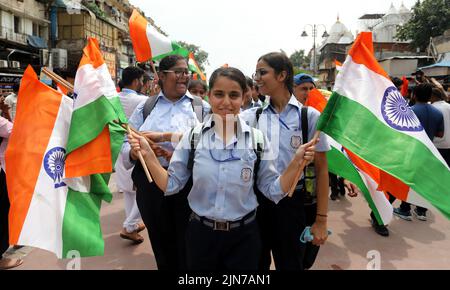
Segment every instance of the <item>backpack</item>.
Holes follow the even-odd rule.
[[[312,163],[305,167],[304,172],[304,178],[298,182],[294,192],[304,195],[304,204],[307,205],[316,204],[315,175],[314,164]],[[302,138],[302,143],[304,144],[308,142],[308,107],[304,105],[301,109],[301,116]],[[256,124],[258,124],[261,115],[263,111],[263,107],[259,107],[256,112]]]
[[[203,102],[201,98],[197,96],[193,96],[191,103],[193,110],[196,115],[197,119],[201,122],[203,122]],[[154,95],[156,96],[150,96],[146,102],[145,103],[143,109],[143,119],[145,122],[145,119],[149,116],[156,105],[156,104],[158,100],[158,95]]]
[[[264,149],[264,137],[263,133],[259,130],[255,128],[251,127],[251,134],[253,149],[255,153],[257,158],[255,162],[254,169],[253,168],[254,183],[256,182],[257,174],[259,169],[262,156]],[[195,156],[195,152],[199,143],[202,133],[204,133],[204,128],[203,124],[200,124],[191,129],[189,135],[190,145],[188,162],[187,167],[192,173],[194,162]]]
[[[300,187],[300,191],[304,196],[304,205],[310,205],[315,204],[317,200],[315,184],[316,180],[315,172],[314,163],[311,163],[304,168],[304,177],[299,183],[296,188]],[[307,117],[308,107],[303,105],[301,114],[302,130],[302,139],[303,144],[308,143],[308,119]]]

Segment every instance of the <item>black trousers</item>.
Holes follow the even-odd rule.
[[[450,149],[438,149],[438,150],[446,162],[449,167],[450,165]]]
[[[163,192],[159,189],[155,183],[148,183],[147,179],[140,163],[137,163],[133,171],[132,176],[133,181],[136,186],[136,201],[143,221],[147,228],[149,237],[155,257],[157,265],[159,270],[186,270],[186,256],[185,239],[186,229],[189,217],[191,211],[188,204],[187,197],[192,183],[188,182],[187,186],[180,192],[172,196],[165,197]]]
[[[330,172],[329,173],[329,178],[331,190],[333,195],[337,196],[340,192],[341,195],[345,195],[344,179],[342,178],[340,178],[336,175]]]
[[[257,194],[259,205],[257,213],[257,218],[261,232],[262,244],[261,258],[259,268],[260,271],[269,271],[271,261],[270,252],[272,252],[276,270],[286,270],[295,271],[304,269],[303,261],[306,248],[300,241],[300,236],[304,229],[306,224],[304,202],[303,195],[296,192],[291,198],[287,197],[282,200],[276,205],[258,192]]]
[[[400,209],[403,211],[411,212],[411,204],[403,201],[402,202],[400,205]],[[417,212],[419,213],[426,214],[427,210],[428,209],[418,206],[416,206]]]
[[[393,195],[388,192],[389,202],[392,204],[396,199]],[[370,216],[373,222],[378,223],[373,212],[371,212]]]
[[[10,205],[8,195],[6,183],[6,178],[5,173],[2,168],[0,175],[0,259],[5,251],[9,248],[9,234],[8,217]]]
[[[228,231],[216,231],[195,219],[191,219],[188,226],[186,235],[187,259],[188,270],[197,271],[254,271],[258,270],[258,263],[261,251],[261,242],[257,222],[253,221],[246,225],[235,228]]]

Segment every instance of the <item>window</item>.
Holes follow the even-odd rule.
[[[39,25],[39,37],[40,37],[44,39],[48,39],[48,32],[47,27]]]
[[[39,25],[35,23],[33,23],[32,26],[32,35],[35,36],[39,36]]]
[[[17,33],[21,33],[20,22],[20,18],[16,16],[14,16],[14,32]]]

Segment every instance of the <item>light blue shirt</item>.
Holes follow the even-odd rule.
[[[188,201],[191,208],[197,215],[220,221],[234,221],[240,219],[255,209],[258,205],[253,188],[253,173],[255,162],[257,158],[252,143],[251,128],[239,117],[237,135],[224,147],[223,142],[214,130],[212,118],[208,118],[204,125],[202,134],[195,152],[194,164],[192,172],[187,168],[190,148],[190,134],[185,134],[173,154],[168,171],[169,176],[166,195],[171,195],[180,191],[185,186],[192,173],[193,185],[188,197]],[[279,175],[273,160],[266,160],[262,158],[258,172],[256,185],[263,194],[277,204],[287,193],[282,192]],[[270,143],[265,136],[265,152],[270,150]]]
[[[258,102],[255,102],[252,98],[252,100],[248,107],[245,108],[241,107],[240,112],[242,113],[244,111],[257,107],[262,107],[262,103],[259,99]]]
[[[254,126],[259,129],[267,136],[271,143],[274,154],[273,158],[277,160],[277,169],[281,174],[287,168],[299,146],[303,143],[302,137],[301,114],[301,108],[304,106],[292,95],[282,114],[278,114],[271,104],[265,106],[259,120],[258,124],[256,124],[256,115],[257,107],[243,112],[241,116],[249,125]],[[308,140],[312,139],[316,130],[316,125],[320,115],[318,111],[312,107],[308,107]],[[320,132],[320,140],[316,147],[316,152],[326,152],[331,149],[328,143],[326,135]]]
[[[144,121],[143,116],[143,111],[146,100],[144,100],[138,105],[129,119],[129,124],[134,128],[140,131],[169,132],[184,133],[199,123],[195,113],[192,107],[192,95],[188,93],[175,102],[169,101],[162,92],[158,95],[158,99],[155,106],[149,116]],[[130,145],[126,139],[122,148],[125,168],[130,168],[134,166],[134,164],[129,158]],[[158,144],[166,150],[170,152],[173,152],[176,145],[171,142],[165,142]],[[210,110],[210,105],[203,100],[203,117],[205,118]],[[169,164],[165,158],[158,158],[163,167],[167,167]]]

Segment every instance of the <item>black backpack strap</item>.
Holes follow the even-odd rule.
[[[143,120],[145,121],[146,119],[150,114],[154,108],[158,100],[158,96],[157,95],[155,96],[150,96],[146,102],[145,103],[143,109]]]
[[[193,96],[193,99],[191,103],[192,105],[193,110],[196,115],[196,116],[200,123],[204,122],[203,121],[203,100],[199,97],[197,96]]]
[[[192,171],[194,164],[195,154],[198,144],[200,141],[201,135],[203,132],[204,127],[203,124],[200,124],[191,129],[189,134],[190,146],[189,156],[188,160],[187,169],[191,171]]]
[[[255,162],[253,173],[254,177],[254,182],[256,182],[257,176],[259,169],[262,157],[264,150],[264,137],[263,133],[259,130],[254,128],[251,128],[251,135],[253,147],[253,149],[255,153],[257,158]]]
[[[302,136],[302,144],[304,144],[308,142],[308,118],[307,113],[308,115],[308,107],[306,106],[302,106],[301,111],[301,118]],[[306,167],[305,165],[304,172],[304,176],[306,176]],[[305,182],[305,178],[303,178],[302,180],[303,184]]]
[[[302,140],[303,144],[307,143],[308,141],[308,115],[307,117],[308,112],[308,108],[307,106],[303,106],[301,109],[301,118],[302,136]]]
[[[263,107],[258,107],[258,109],[256,111],[256,116],[255,114],[256,119],[256,123],[254,125],[255,129],[257,127],[260,117],[263,111]]]

